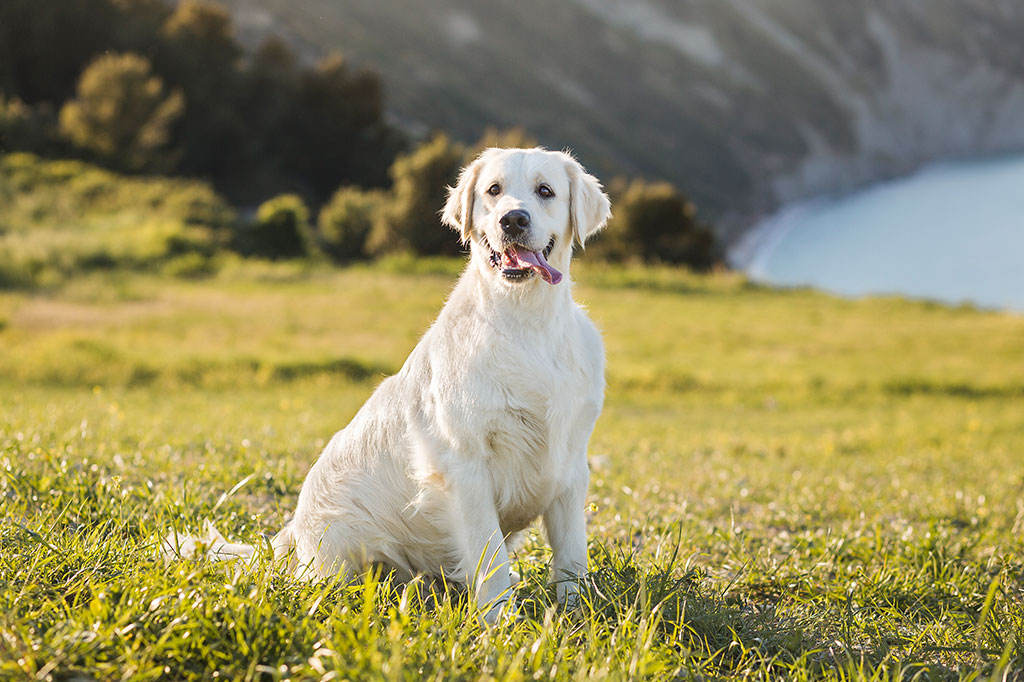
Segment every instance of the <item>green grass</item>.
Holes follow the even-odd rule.
[[[296,583],[258,556],[251,567],[195,561],[162,564],[155,545],[171,528],[197,528],[207,517],[229,536],[255,542],[280,528],[296,499],[304,473],[331,434],[346,423],[382,376],[396,370],[445,299],[460,265],[450,260],[413,264],[397,260],[338,272],[292,264],[228,264],[210,280],[190,281],[114,272],[75,277],[47,291],[0,293],[0,677],[16,679],[699,679],[998,679],[1024,669],[1024,542],[1024,317],[891,299],[845,301],[806,291],[775,291],[753,286],[736,275],[579,266],[577,295],[603,329],[608,352],[608,402],[591,442],[590,580],[578,612],[559,611],[546,584],[549,549],[537,531],[518,555],[520,618],[487,628],[462,593],[370,575],[362,584]]]

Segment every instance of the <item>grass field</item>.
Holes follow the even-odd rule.
[[[187,281],[118,273],[84,275],[43,293],[0,293],[0,677],[12,679],[557,679],[1024,679],[1024,321],[1018,316],[889,299],[844,301],[811,292],[763,290],[727,273],[701,277],[678,271],[577,267],[578,296],[604,331],[608,354],[608,403],[591,442],[590,579],[582,607],[570,614],[557,609],[545,584],[549,550],[537,530],[517,556],[521,618],[487,628],[462,593],[392,583],[387,576],[370,576],[360,585],[294,582],[260,556],[250,567],[197,561],[162,564],[155,545],[172,528],[198,528],[207,517],[229,536],[252,542],[280,528],[293,505],[305,472],[330,435],[345,424],[382,376],[395,371],[438,310],[460,267],[458,262],[389,262],[337,272],[288,264],[227,264],[214,279]]]

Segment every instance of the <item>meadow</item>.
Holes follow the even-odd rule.
[[[277,571],[263,553],[249,565],[186,560],[165,564],[157,555],[158,540],[172,529],[198,529],[209,518],[229,537],[257,543],[283,526],[305,472],[333,431],[343,427],[383,376],[395,372],[438,310],[461,267],[460,260],[395,259],[338,270],[314,265],[226,260],[216,274],[196,280],[126,270],[86,273],[39,290],[0,290],[0,679],[373,679],[406,680],[795,679],[1021,679],[1024,668],[1024,316],[886,298],[844,300],[809,291],[763,289],[730,272],[698,276],[679,269],[588,265],[585,254],[574,270],[577,295],[603,330],[608,354],[607,404],[590,444],[590,576],[577,611],[561,611],[546,584],[549,550],[537,528],[517,556],[519,617],[488,628],[463,593],[373,574],[356,584],[298,582]]]

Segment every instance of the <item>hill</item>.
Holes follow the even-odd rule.
[[[254,45],[268,33],[280,33],[309,57],[338,49],[354,60],[381,70],[394,113],[412,128],[441,127],[468,141],[477,138],[486,125],[523,125],[550,147],[573,146],[587,164],[605,176],[621,172],[671,180],[686,190],[729,236],[749,224],[749,218],[793,199],[845,189],[905,173],[928,161],[1024,149],[1024,40],[1024,5],[983,0],[942,0],[926,3],[889,3],[881,0],[823,3],[806,0],[687,0],[574,0],[564,3],[445,0],[425,4],[391,0],[230,0],[242,38]]]

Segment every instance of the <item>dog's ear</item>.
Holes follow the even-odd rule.
[[[597,178],[586,172],[583,168],[570,154],[565,153],[566,169],[570,183],[570,223],[574,237],[581,247],[594,234],[605,226],[611,217],[610,201]]]
[[[448,188],[448,197],[441,214],[441,222],[459,232],[461,241],[465,244],[469,242],[472,231],[472,219],[475,194],[475,187],[483,159],[481,155],[470,164],[464,167],[461,172],[456,186]]]

